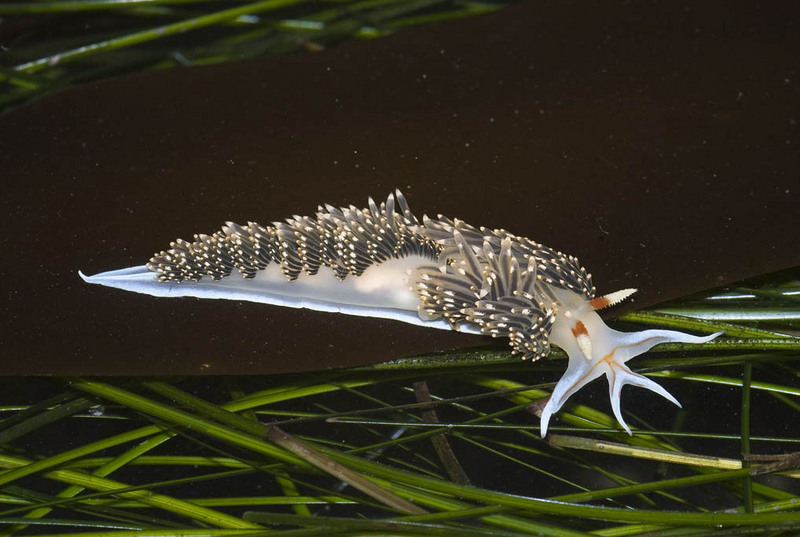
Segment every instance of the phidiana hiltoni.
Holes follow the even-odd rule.
[[[658,344],[668,342],[705,343],[721,334],[700,337],[663,329],[623,334],[606,326],[596,311],[624,300],[636,290],[628,289],[597,298],[590,275],[575,258],[504,230],[478,228],[441,216],[419,220],[412,214],[399,190],[379,206],[371,198],[367,209],[320,207],[314,218],[297,216],[267,227],[253,222],[243,226],[230,222],[213,235],[195,235],[193,242],[178,240],[152,258],[148,264],[87,276],[80,274],[86,282],[157,296],[230,299],[398,320],[424,326],[509,338],[513,353],[521,354],[523,359],[535,360],[549,354],[551,343],[561,348],[570,356],[567,370],[556,386],[541,416],[541,434],[545,437],[551,416],[580,388],[605,373],[614,415],[630,435],[620,410],[621,389],[626,383],[649,389],[679,406],[678,401],[657,383],[628,369],[626,362]]]

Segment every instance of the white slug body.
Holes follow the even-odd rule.
[[[608,377],[613,413],[628,433],[632,434],[620,413],[620,391],[625,383],[647,388],[678,404],[668,392],[651,380],[630,371],[625,362],[663,342],[704,343],[720,334],[701,337],[665,330],[624,333],[609,328],[595,311],[625,299],[633,289],[596,298],[590,274],[574,258],[505,231],[476,228],[456,219],[423,217],[422,224],[413,216],[399,190],[378,206],[370,199],[367,209],[320,207],[314,218],[297,216],[267,227],[250,221],[245,227],[230,222],[214,235],[195,235],[193,242],[178,240],[152,258],[148,264],[87,276],[80,274],[86,282],[157,296],[231,299],[398,320],[424,326],[509,338],[512,352],[532,361],[549,354],[551,342],[569,354],[569,368],[556,386],[542,414],[542,437],[546,434],[551,416],[580,388],[604,373]]]

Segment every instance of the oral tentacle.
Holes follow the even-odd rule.
[[[632,431],[623,418],[621,410],[621,386],[618,386],[609,379],[609,395],[613,412],[617,421],[624,429],[628,434],[632,436]]]
[[[665,388],[648,378],[632,371],[625,364],[616,364],[612,371],[610,368],[607,374],[609,385],[609,395],[614,415],[629,435],[632,435],[631,430],[623,418],[621,411],[621,396],[622,388],[628,384],[650,390],[660,395],[680,408],[681,405],[676,398],[669,393]]]
[[[607,366],[604,362],[594,363],[588,359],[587,361],[582,354],[578,356],[570,355],[569,364],[567,370],[555,386],[548,402],[542,412],[541,421],[541,437],[546,436],[550,419],[563,405],[570,397],[584,386],[606,373]]]
[[[626,362],[632,358],[648,351],[657,345],[664,343],[681,343],[700,344],[709,342],[725,332],[723,331],[717,332],[707,336],[698,336],[670,330],[654,329],[629,333],[616,331],[608,328],[617,348],[615,352],[616,361],[622,363]]]

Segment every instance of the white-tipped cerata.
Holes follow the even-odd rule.
[[[630,371],[624,363],[661,342],[705,343],[719,334],[702,337],[660,330],[624,334],[608,328],[594,311],[617,303],[636,291],[628,288],[596,299],[591,277],[575,258],[501,229],[478,228],[440,215],[434,220],[424,215],[421,223],[411,212],[403,195],[397,190],[379,205],[369,198],[368,208],[321,206],[313,217],[297,216],[265,226],[251,221],[244,225],[229,222],[212,235],[196,234],[191,241],[175,240],[167,250],[155,254],[147,264],[82,277],[86,282],[161,297],[188,297],[241,300],[290,307],[392,319],[428,327],[457,330],[508,338],[513,352],[533,361],[549,354],[551,342],[569,353],[569,365],[542,414],[542,436],[546,434],[550,418],[580,387],[604,373],[609,378],[612,407],[619,422],[630,432],[620,412],[620,392],[625,383],[647,388],[678,404],[674,398],[652,381]]]

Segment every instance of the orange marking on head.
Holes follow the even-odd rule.
[[[576,339],[580,336],[588,336],[588,331],[586,327],[582,321],[577,321],[575,325],[571,330],[573,335]]]
[[[588,302],[588,304],[591,308],[595,310],[599,310],[607,307],[611,305],[611,301],[605,296],[601,296],[603,297],[598,297],[593,299]]]

